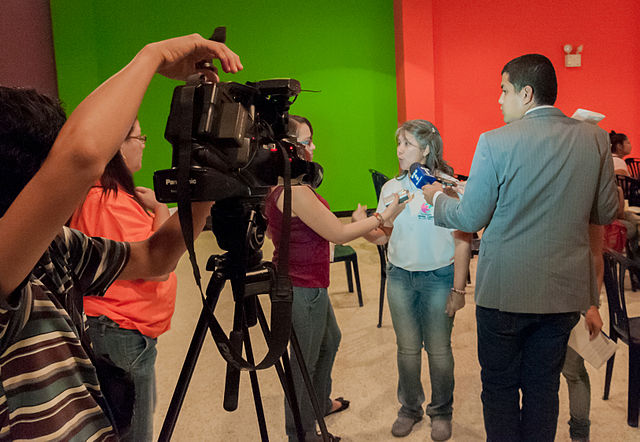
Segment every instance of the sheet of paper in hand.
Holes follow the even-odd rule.
[[[589,363],[596,368],[600,368],[604,363],[608,361],[615,352],[617,348],[617,344],[601,332],[595,339],[590,340],[584,316],[580,316],[580,319],[572,331],[569,340],[568,345],[572,348]]]

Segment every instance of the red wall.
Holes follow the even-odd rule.
[[[525,53],[540,53],[550,58],[556,68],[558,79],[558,98],[556,105],[569,116],[579,107],[603,113],[608,116],[599,124],[603,129],[627,133],[634,147],[631,155],[640,157],[640,30],[640,9],[636,0],[584,0],[580,2],[559,2],[555,0],[493,0],[489,1],[395,0],[396,22],[397,69],[399,120],[422,118],[431,119],[441,131],[445,145],[445,156],[459,173],[468,172],[479,134],[504,124],[497,101],[500,93],[500,72],[507,61]],[[563,46],[567,43],[577,46],[583,43],[582,68],[565,68]]]

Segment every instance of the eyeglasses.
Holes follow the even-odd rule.
[[[147,139],[147,136],[145,135],[141,135],[139,136],[128,136],[127,139],[136,139],[142,143],[146,143]]]

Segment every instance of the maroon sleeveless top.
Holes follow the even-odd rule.
[[[330,263],[329,242],[316,233],[298,218],[291,216],[289,263],[289,272],[293,286],[316,288],[327,288],[329,284],[329,267]],[[273,257],[273,262],[277,267],[278,261],[282,222],[282,213],[277,206],[277,201],[283,190],[283,186],[278,186],[270,193],[265,202],[265,214],[268,220],[267,230],[275,246]],[[317,198],[328,208],[330,208],[326,200],[314,192]]]

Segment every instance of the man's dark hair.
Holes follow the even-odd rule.
[[[522,88],[528,85],[533,89],[533,97],[537,105],[553,105],[557,97],[557,80],[554,68],[550,60],[545,56],[538,54],[527,54],[512,60],[505,65],[501,74],[507,73],[509,76],[509,82],[513,84],[516,92],[520,92]]]
[[[67,119],[59,101],[38,93],[32,89],[9,88],[0,86],[0,218],[4,214],[14,200],[39,169],[47,156],[61,128]]]

